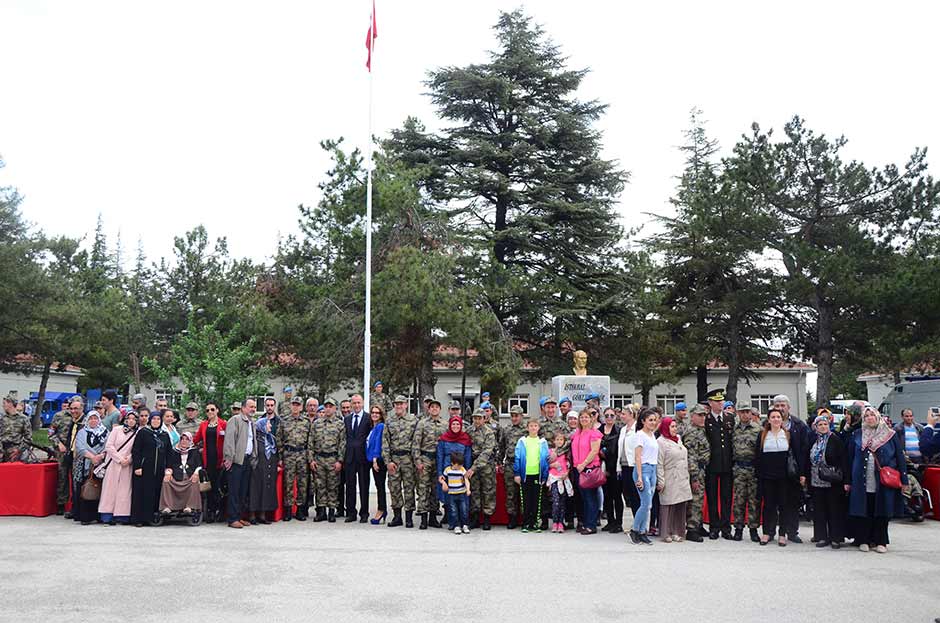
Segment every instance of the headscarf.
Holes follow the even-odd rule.
[[[463,420],[458,414],[450,418],[446,429],[439,439],[440,441],[456,443],[467,446],[471,446],[472,442],[470,437],[463,429]],[[460,431],[456,433],[453,432],[451,427],[454,421],[459,423],[460,427]]]
[[[150,428],[152,432],[157,433],[163,429],[163,417],[161,413],[157,411],[150,413],[148,417],[147,423],[147,427]],[[157,427],[153,427],[152,422],[153,418],[159,419],[159,424]]]
[[[93,410],[88,412],[85,422],[84,429],[86,436],[86,441],[89,448],[96,448],[103,444],[107,437],[108,432],[106,427],[102,424],[100,415],[97,411]],[[97,420],[96,427],[89,426],[93,418]]]
[[[869,406],[863,409],[861,421],[862,437],[862,450],[869,449],[874,452],[894,437],[895,431],[887,425],[876,408]],[[876,416],[876,425],[872,427],[865,425],[865,417],[869,411],[873,412]]]
[[[669,430],[674,418],[669,417],[664,417],[661,422],[659,428],[660,436],[677,443],[679,442],[679,436],[671,435]]]
[[[272,432],[268,432],[267,427],[269,420],[266,416],[258,419],[255,425],[257,433],[261,436],[264,442],[264,447],[265,457],[269,459],[276,451],[276,444],[273,432],[274,428],[274,422],[272,422]]]
[[[124,433],[127,434],[140,428],[139,415],[136,411],[131,411],[126,414],[122,420],[123,430]],[[133,428],[129,427],[126,420],[132,415],[134,416],[135,424]]]
[[[817,433],[817,437],[810,451],[810,457],[812,465],[817,465],[822,462],[829,438],[832,434],[831,427],[826,434],[819,433],[817,429],[818,424],[824,421],[830,423],[829,418],[825,415],[819,415],[814,419],[813,426],[813,430]]]
[[[180,442],[177,442],[175,450],[180,453],[183,463],[185,463],[188,454],[193,448],[193,434],[190,432],[185,432],[181,434],[180,441],[184,438],[188,438],[190,442],[190,446],[185,450],[180,448]]]

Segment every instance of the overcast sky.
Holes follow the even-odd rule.
[[[371,1],[297,2],[0,0],[0,153],[9,165],[0,174],[0,185],[16,185],[25,197],[24,216],[50,233],[79,236],[91,232],[100,212],[111,238],[120,230],[128,260],[140,236],[151,259],[168,254],[173,237],[202,222],[213,236],[227,236],[233,253],[262,260],[272,254],[278,237],[296,229],[298,203],[315,203],[328,164],[317,142],[342,135],[351,146],[363,146],[367,133],[367,78],[364,42]],[[727,149],[754,121],[779,128],[793,113],[805,116],[812,128],[849,137],[849,154],[871,165],[905,161],[916,145],[940,149],[937,74],[940,2],[566,2],[542,0],[517,4],[485,0],[462,2],[377,0],[379,33],[375,58],[375,134],[384,135],[411,114],[435,126],[422,81],[430,68],[483,61],[494,43],[491,29],[500,10],[522,5],[569,55],[571,68],[591,67],[580,95],[610,103],[602,124],[606,156],[617,160],[633,175],[619,206],[626,226],[644,224],[646,212],[665,212],[683,160],[677,151],[693,105],[703,109],[712,135]]]

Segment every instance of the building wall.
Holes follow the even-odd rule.
[[[38,392],[41,381],[41,373],[24,374],[0,372],[0,392],[4,396],[12,394],[21,400],[28,399],[30,392]],[[77,387],[79,375],[75,373],[51,372],[47,386],[47,392],[70,392],[77,393]]]

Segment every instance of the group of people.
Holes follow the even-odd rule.
[[[765,415],[751,405],[727,403],[721,391],[711,392],[703,404],[677,405],[675,417],[665,417],[659,407],[601,408],[597,396],[589,396],[586,408],[574,410],[570,399],[541,398],[539,416],[526,419],[521,407],[510,408],[510,421],[501,427],[486,399],[465,423],[460,403],[451,401],[446,418],[437,398],[426,396],[422,414],[410,414],[406,396],[387,397],[377,382],[368,411],[360,394],[343,401],[291,398],[283,410],[269,397],[259,418],[253,398],[232,405],[226,420],[215,403],[187,406],[183,417],[160,402],[151,412],[138,394],[126,416],[116,408],[114,392],[105,392],[100,408],[86,413],[78,396],[54,419],[49,433],[60,460],[59,512],[71,497],[73,518],[78,521],[147,525],[173,513],[225,522],[234,529],[271,521],[280,502],[284,520],[306,520],[312,508],[315,522],[355,521],[423,529],[442,527],[441,507],[449,528],[460,535],[478,527],[489,531],[496,508],[496,478],[504,480],[509,530],[597,533],[603,517],[608,533],[628,532],[632,544],[651,544],[654,536],[666,543],[724,538],[741,542],[746,526],[751,540],[762,545],[799,543],[799,509],[805,505],[812,515],[815,546],[839,549],[848,538],[862,550],[887,551],[889,520],[901,516],[916,484],[907,467],[934,461],[940,452],[940,423],[932,413],[927,427],[915,426],[909,412],[895,428],[870,405],[857,404],[835,431],[832,413],[822,408],[809,425],[791,415],[789,398],[780,394]],[[378,509],[369,514],[370,487],[375,486]],[[283,472],[283,498],[279,501],[276,486],[279,471]],[[624,508],[632,509],[632,526],[624,526]]]

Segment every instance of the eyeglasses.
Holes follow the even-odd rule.
[[[210,412],[215,412],[218,410],[214,407],[209,407],[205,409],[207,410],[205,411]]]
[[[590,415],[595,416],[599,414],[595,411],[589,411]]]
[[[610,418],[611,418],[615,417],[615,413],[611,412],[605,414],[605,417]]]

